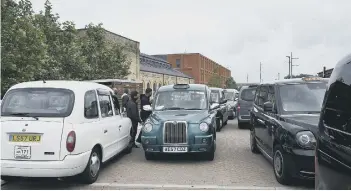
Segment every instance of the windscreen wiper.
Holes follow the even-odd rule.
[[[181,110],[185,108],[177,107],[171,107],[162,109],[163,110]]]
[[[184,110],[201,110],[203,109],[195,108],[187,108]]]
[[[31,117],[37,120],[39,120],[39,118],[35,116],[31,116],[30,113],[11,113],[10,115],[14,116],[18,116]]]

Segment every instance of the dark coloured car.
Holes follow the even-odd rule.
[[[197,153],[207,160],[213,160],[216,146],[216,112],[220,105],[215,103],[211,105],[209,98],[211,93],[209,89],[206,85],[198,84],[179,84],[175,85],[169,85],[160,87],[155,96],[152,107],[152,113],[145,123],[142,128],[142,135],[141,139],[145,154],[145,158],[148,160],[152,159],[157,153],[173,154],[190,153]]]
[[[224,91],[226,101],[227,99],[227,104],[229,108],[229,112],[228,117],[229,119],[233,119],[237,116],[236,107],[237,109],[238,98],[239,92],[235,89],[225,89]]]
[[[237,112],[238,128],[244,128],[244,125],[246,125],[250,123],[250,111],[253,105],[253,101],[255,96],[256,88],[259,85],[252,85],[248,86],[244,86],[240,88],[238,99]]]
[[[211,104],[215,103],[220,105],[220,108],[217,109],[217,113],[216,117],[217,127],[216,131],[220,131],[225,125],[227,125],[229,114],[229,105],[227,104],[227,100],[225,96],[225,92],[224,89],[220,88],[218,88],[210,87],[211,94],[210,101]]]
[[[317,140],[316,157],[315,162],[316,164],[315,189],[340,190],[351,190],[351,53],[340,61],[339,61],[334,69],[330,78],[324,100],[321,115],[319,122],[319,128],[316,136]]]
[[[262,84],[258,86],[256,91],[253,108],[251,112],[250,145],[252,153],[261,153],[272,162],[275,176],[279,183],[287,185],[291,183],[296,179],[300,179],[313,180],[315,175],[314,168],[314,160],[316,140],[314,134],[316,132],[324,95],[327,87],[327,79],[315,77],[309,77],[309,78],[281,80],[271,83]]]

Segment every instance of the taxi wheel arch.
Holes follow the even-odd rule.
[[[277,142],[275,146],[274,145],[273,160],[273,171],[277,181],[281,184],[286,185],[290,185],[292,184],[294,179],[290,173],[289,168],[291,166],[290,161],[287,156],[283,149],[278,142]],[[276,163],[280,162],[280,168],[276,167]],[[279,159],[279,160],[276,159],[280,158]],[[277,170],[280,169],[279,171]]]
[[[98,178],[101,167],[102,162],[103,154],[102,148],[100,144],[96,144],[93,148],[91,152],[90,156],[85,169],[79,176],[80,180],[84,183],[87,184],[91,184],[95,182]],[[100,161],[100,167],[97,173],[94,177],[91,176],[90,167],[90,162],[93,155],[96,155],[96,153]]]

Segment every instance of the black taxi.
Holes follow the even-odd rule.
[[[161,153],[168,154],[197,153],[201,155],[203,159],[209,160],[213,160],[216,146],[216,111],[219,107],[218,103],[210,104],[210,99],[211,91],[206,85],[198,84],[177,84],[175,85],[169,85],[160,87],[155,96],[152,107],[150,107],[152,113],[143,125],[142,130],[141,143],[145,152],[145,158],[149,160],[154,158],[156,154]]]
[[[329,81],[327,91],[326,91],[319,123],[319,126],[316,138],[317,138],[317,143],[315,159],[316,166],[315,169],[316,174],[315,179],[315,189],[342,190],[351,190],[351,54],[349,54],[337,63],[337,64],[333,71]]]
[[[287,185],[293,182],[296,178],[305,179],[314,179],[314,160],[316,141],[314,134],[317,130],[318,121],[327,84],[327,79],[315,77],[305,77],[307,78],[287,79],[259,85],[256,90],[253,108],[250,112],[250,148],[253,153],[261,153],[273,163],[273,170],[276,178],[279,183]]]

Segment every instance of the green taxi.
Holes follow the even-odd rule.
[[[145,152],[145,158],[148,160],[152,159],[159,153],[171,154],[194,153],[198,153],[201,158],[207,160],[213,160],[216,147],[216,110],[219,108],[219,104],[215,103],[210,106],[210,99],[211,91],[206,85],[198,84],[178,84],[174,85],[169,85],[160,87],[155,95],[152,106],[147,108],[152,111],[152,113],[143,125],[142,130],[141,143]]]

